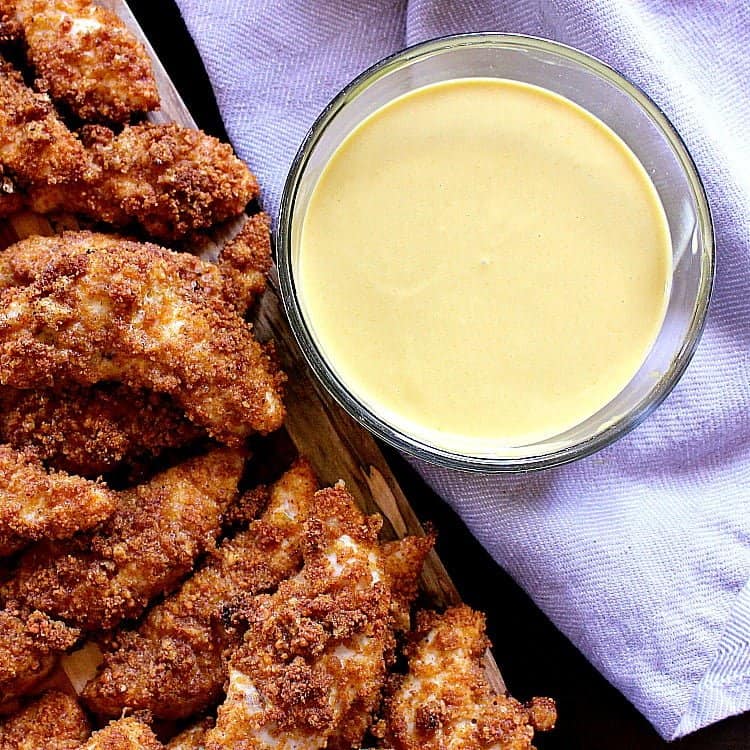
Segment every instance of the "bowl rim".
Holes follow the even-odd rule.
[[[680,134],[658,105],[633,81],[599,58],[565,44],[540,37],[522,34],[497,32],[472,32],[437,37],[410,46],[387,56],[370,66],[343,87],[326,105],[307,132],[297,151],[284,184],[275,236],[276,256],[282,302],[293,334],[312,372],[328,393],[349,415],[374,435],[399,450],[428,463],[460,471],[487,473],[519,473],[555,467],[586,457],[610,445],[642,423],[668,396],[684,373],[695,352],[704,328],[713,288],[716,268],[714,227],[708,198],[696,164]],[[700,282],[688,331],[670,365],[651,390],[630,409],[597,433],[579,442],[537,455],[521,456],[473,456],[454,452],[432,445],[402,432],[376,415],[353,395],[325,360],[310,331],[296,294],[292,258],[291,228],[297,187],[316,142],[337,113],[371,84],[393,71],[419,60],[469,46],[538,49],[556,54],[582,66],[617,86],[634,100],[659,129],[672,147],[693,193],[697,209],[698,229],[702,242]]]

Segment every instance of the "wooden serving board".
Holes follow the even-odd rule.
[[[374,439],[341,409],[313,377],[288,325],[279,296],[276,272],[274,267],[270,284],[259,306],[254,324],[259,340],[273,339],[282,366],[288,377],[285,400],[288,412],[286,430],[299,453],[308,457],[322,482],[328,486],[343,478],[349,490],[368,513],[378,512],[384,516],[383,537],[394,539],[410,534],[424,535],[424,531]],[[152,122],[173,121],[188,127],[197,127],[192,117],[125,0],[100,0],[101,4],[116,12],[150,51],[162,102],[161,110],[148,116]],[[460,602],[460,595],[434,550],[429,556],[424,567],[421,583],[426,598],[436,607],[440,608]],[[53,225],[46,218],[26,213],[0,223],[0,248],[32,234],[48,234],[75,227],[75,220],[67,219]],[[236,224],[223,227],[212,234],[212,241],[200,249],[202,255],[216,257],[219,247],[237,230]],[[484,668],[492,687],[503,694],[506,690],[502,677],[490,651],[484,657]]]

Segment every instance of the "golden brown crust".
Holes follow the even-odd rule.
[[[554,700],[548,697],[534,697],[525,705],[529,715],[529,721],[536,731],[549,731],[553,729],[557,720],[557,708]]]
[[[11,698],[28,693],[49,673],[56,663],[59,654],[73,647],[80,635],[79,631],[50,618],[37,610],[27,611],[11,606],[6,606],[0,613],[0,703]]]
[[[78,531],[92,528],[112,515],[116,507],[116,497],[105,485],[61,472],[49,471],[45,469],[36,452],[30,449],[17,450],[7,445],[0,444],[0,536],[14,535],[31,540],[68,538]]]
[[[26,86],[20,74],[0,58],[0,163],[6,176],[13,177],[22,188],[29,189],[38,186],[54,186],[92,177],[86,170],[92,166],[81,142],[71,133],[60,119],[46,95],[37,93]]]
[[[22,555],[16,576],[4,586],[8,600],[27,603],[90,631],[112,629],[124,619],[138,616],[155,596],[170,592],[191,569],[197,556],[211,549],[219,532],[222,514],[235,496],[244,465],[244,453],[228,449],[217,449],[205,455],[185,462],[160,474],[147,483],[118,494],[118,510],[96,533],[79,535],[74,539],[34,547]]]
[[[56,690],[51,690],[0,724],[0,750],[74,750],[87,740],[91,730],[87,718],[75,699],[69,695]]]
[[[487,647],[484,616],[463,605],[448,610],[442,615],[432,612],[419,612],[412,642],[406,652],[408,659],[409,671],[386,703],[384,746],[399,750],[531,750],[534,733],[533,709],[525,707],[511,697],[493,694],[481,667],[480,659]],[[554,723],[554,704],[546,698],[547,726]]]
[[[263,516],[233,538],[225,541],[211,557],[205,566],[184,583],[179,591],[152,609],[137,631],[123,632],[115,638],[115,650],[105,653],[103,669],[84,689],[83,698],[94,712],[115,717],[127,708],[148,709],[158,718],[173,719],[184,718],[208,707],[219,698],[227,676],[226,657],[240,644],[241,632],[222,626],[226,619],[223,611],[240,595],[251,595],[272,589],[282,580],[294,574],[301,564],[302,530],[318,483],[307,461],[300,460],[271,488],[268,506]]]
[[[9,0],[0,0],[0,44],[6,44],[18,41],[23,38],[23,31],[20,25],[14,16],[14,3]]]
[[[405,635],[411,628],[411,606],[417,594],[418,582],[425,558],[434,545],[434,535],[411,536],[382,545],[383,568],[391,589],[390,606],[390,633],[386,643],[385,660],[388,667],[392,666],[395,660],[396,638]],[[326,744],[327,750],[348,750],[359,747],[382,700],[382,684],[372,682],[361,687],[355,700],[341,720]]]
[[[194,231],[211,227],[220,222],[239,215],[258,194],[259,189],[255,177],[234,153],[231,146],[200,131],[173,123],[163,124],[144,123],[126,127],[118,136],[103,126],[87,126],[81,135],[87,146],[84,161],[89,167],[80,179],[35,188],[29,195],[30,206],[37,212],[69,211],[117,226],[139,225],[152,237],[164,240],[179,239]]]
[[[115,13],[88,0],[16,0],[13,18],[20,27],[26,43],[28,57],[38,76],[37,86],[50,93],[53,99],[64,103],[76,115],[84,120],[104,120],[126,122],[132,114],[151,111],[159,106],[159,97],[150,59],[145,49]]]
[[[216,726],[207,736],[207,750],[221,750],[227,747],[250,749],[270,746],[322,748],[358,695],[383,681],[385,671],[384,656],[390,598],[376,537],[380,519],[364,518],[343,486],[317,492],[311,517],[306,525],[305,564],[300,574],[282,583],[274,594],[251,598],[245,615],[249,626],[243,643],[230,660],[230,675],[227,699],[219,709]]]
[[[47,236],[32,235],[9,246],[0,253],[0,290],[22,286],[28,286],[41,276],[49,264],[57,259],[63,253],[67,256],[85,254],[93,250],[116,252],[118,245],[124,241],[123,237],[95,232],[79,231]]]
[[[224,300],[243,315],[265,289],[268,272],[271,266],[270,221],[267,215],[261,213],[248,218],[237,236],[225,244],[216,264],[204,262],[191,254],[180,254],[179,283],[188,291],[196,288],[202,294]],[[30,284],[40,277],[50,263],[60,255],[62,245],[67,256],[86,254],[93,249],[115,252],[125,238],[117,235],[86,231],[65,232],[62,236],[31,236],[8,247],[0,253],[0,290]]]
[[[88,742],[80,746],[80,750],[163,750],[163,746],[157,739],[149,727],[136,718],[132,717],[127,717],[110,723],[106,727],[92,735]]]
[[[236,308],[243,315],[265,291],[268,275],[272,265],[270,227],[270,217],[264,213],[259,213],[247,219],[237,236],[225,244],[219,257],[218,266],[224,279],[225,296]]]
[[[71,385],[61,389],[21,390],[0,386],[0,439],[19,449],[30,445],[42,459],[57,469],[87,477],[97,477],[124,464],[139,464],[148,457],[157,456],[165,450],[183,447],[205,436],[204,430],[190,422],[169,396],[114,383],[103,383],[89,387]]]
[[[392,588],[392,597],[391,612],[393,629],[399,636],[411,631],[411,607],[418,593],[419,580],[426,557],[435,545],[435,533],[429,533],[424,536],[409,536],[383,545],[384,566]]]
[[[171,395],[194,422],[205,427],[211,435],[224,442],[238,444],[251,432],[267,433],[280,427],[284,417],[279,388],[284,376],[275,372],[266,351],[254,340],[250,328],[220,296],[204,292],[198,285],[185,283],[182,276],[195,276],[197,259],[151,245],[120,240],[107,248],[94,241],[86,252],[81,252],[80,233],[48,239],[59,253],[28,286],[10,287],[0,294],[0,383],[20,388],[52,387],[66,382],[88,385],[103,381],[121,381],[133,388],[144,388]]]
[[[215,722],[212,718],[208,717],[190,726],[171,739],[166,746],[166,750],[204,750],[206,735],[214,726]]]

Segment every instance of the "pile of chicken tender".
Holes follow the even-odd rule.
[[[4,228],[49,227],[0,250],[0,750],[258,749],[389,748],[396,750],[529,750],[535,731],[553,727],[556,707],[550,699],[535,698],[524,704],[492,690],[480,665],[488,644],[483,615],[461,605],[438,612],[415,610],[421,568],[435,541],[431,534],[382,543],[380,516],[365,516],[342,483],[322,489],[308,460],[277,448],[285,417],[283,377],[269,345],[257,342],[250,319],[271,268],[270,221],[263,212],[245,212],[258,201],[258,182],[230,146],[196,129],[145,121],[161,103],[150,57],[116,14],[88,0],[0,0],[0,214]],[[209,233],[228,221],[241,227],[211,263],[192,253]],[[30,214],[50,219],[28,223]]]

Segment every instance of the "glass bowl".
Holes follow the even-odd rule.
[[[485,33],[445,37],[413,46],[374,65],[345,87],[319,116],[298,151],[284,188],[276,237],[277,260],[282,298],[293,332],[310,367],[327,390],[350,415],[378,437],[397,448],[427,462],[460,470],[487,472],[517,472],[551,467],[584,457],[608,445],[638,425],[663,401],[685,371],[700,338],[712,289],[715,262],[712,221],[703,185],[687,148],[665,115],[642,91],[606,64],[573,48],[542,39],[520,35]],[[585,421],[551,438],[477,455],[463,455],[429,444],[398,429],[352,394],[317,344],[297,294],[296,277],[301,229],[308,201],[326,163],[348,134],[366,117],[396,97],[431,83],[466,77],[495,77],[520,81],[546,88],[575,102],[602,120],[626,142],[648,171],[663,203],[672,237],[673,275],[665,318],[654,345],[638,372],[613,400]]]

